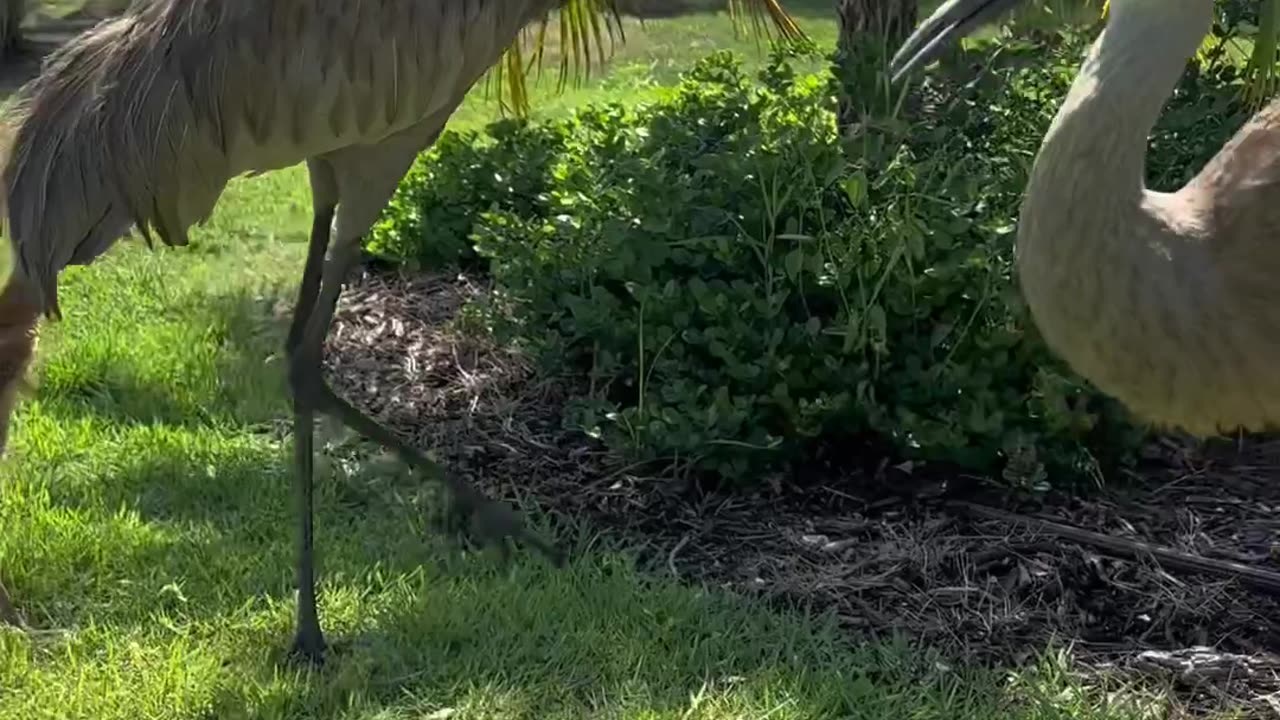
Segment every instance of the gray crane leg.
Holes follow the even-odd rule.
[[[462,518],[472,522],[475,534],[484,542],[500,548],[504,558],[508,557],[508,550],[505,544],[508,540],[521,542],[537,550],[557,566],[563,566],[564,560],[563,553],[528,530],[520,514],[505,504],[490,499],[473,486],[445,469],[402,441],[384,427],[335,394],[322,379],[313,389],[325,410],[362,435],[396,451],[403,461],[423,472],[432,479],[444,484],[454,504],[453,512]]]
[[[361,242],[419,151],[433,143],[444,123],[434,126],[424,124],[378,145],[345,149],[309,162],[315,211],[306,268],[286,346],[289,357],[289,380],[294,399],[295,460],[299,501],[298,610],[297,630],[290,656],[317,664],[322,663],[326,647],[316,608],[313,533],[313,420],[316,411],[330,414],[364,436],[396,451],[404,461],[444,484],[452,497],[454,513],[470,518],[480,540],[497,543],[506,555],[505,540],[517,540],[532,546],[560,566],[564,558],[555,547],[528,532],[520,515],[504,504],[493,501],[465,481],[449,473],[337,395],[322,376],[324,344],[345,279],[358,261]],[[326,262],[325,257],[336,198],[337,236]]]
[[[290,359],[290,380],[295,396],[295,406],[305,408],[305,424],[295,423],[298,434],[295,440],[305,491],[309,493],[311,457],[301,458],[305,448],[309,454],[311,442],[311,412],[321,411],[332,415],[360,434],[397,452],[405,462],[445,485],[454,503],[454,512],[473,521],[473,528],[482,541],[499,545],[506,555],[505,540],[520,541],[536,549],[558,566],[565,561],[560,551],[528,530],[519,514],[505,504],[491,500],[473,486],[441,467],[335,393],[322,377],[323,343],[333,316],[343,280],[359,259],[360,240],[342,242],[339,238],[329,259],[305,334]],[[304,552],[309,552],[309,544],[304,544]],[[319,636],[318,624],[314,633]]]
[[[298,546],[296,568],[298,595],[296,633],[289,656],[315,664],[322,663],[326,645],[318,618],[315,583],[313,525],[313,427],[314,407],[306,402],[306,398],[294,392],[294,409],[295,482],[298,506]],[[329,245],[337,195],[332,169],[322,160],[308,161],[313,199],[313,217],[306,261],[293,316],[286,341],[286,353],[291,359],[295,354],[314,311],[320,288],[325,256]]]
[[[294,313],[285,344],[286,352],[292,352],[300,342],[315,305],[321,282],[324,260],[331,237],[331,229],[337,202],[337,189],[331,168],[321,160],[310,160],[308,164],[313,200],[313,216],[307,255]]]

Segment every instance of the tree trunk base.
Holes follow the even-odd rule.
[[[26,0],[1,0],[0,5],[0,62],[8,62],[15,56],[21,54],[23,47],[21,25],[26,16],[27,4]]]
[[[845,131],[868,118],[875,118],[891,110],[893,94],[885,84],[885,68],[890,57],[915,28],[918,21],[918,0],[841,0],[838,4],[839,31],[835,61],[839,85],[837,117],[839,129]]]

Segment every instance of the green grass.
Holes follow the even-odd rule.
[[[38,396],[21,408],[10,455],[0,472],[0,572],[22,609],[38,626],[63,631],[32,636],[0,629],[0,719],[51,718],[716,718],[954,718],[958,720],[1149,717],[1155,699],[1084,691],[1055,657],[1017,677],[944,666],[903,646],[853,647],[825,620],[771,610],[716,592],[644,576],[629,564],[624,549],[580,546],[573,565],[558,572],[527,556],[506,570],[487,554],[466,555],[432,536],[424,518],[433,501],[412,478],[329,464],[320,468],[317,504],[323,623],[341,650],[322,673],[305,672],[280,664],[292,627],[293,512],[287,399],[279,353],[284,322],[272,309],[289,303],[302,265],[309,206],[303,169],[233,183],[209,226],[194,233],[192,247],[149,252],[132,240],[91,267],[66,271],[62,293],[66,322],[45,329]],[[727,45],[734,37],[723,17],[651,23],[619,57],[609,78],[543,109],[548,112],[586,98],[635,98],[634,88],[664,79],[697,53],[687,44],[703,32]],[[470,102],[458,124],[486,120],[484,102]]]
[[[715,49],[734,48],[743,54],[746,69],[753,70],[767,59],[768,39],[752,39],[747,28],[737,29],[724,12],[694,14],[675,20],[647,20],[643,23],[633,18],[624,19],[625,42],[612,46],[605,68],[592,65],[589,77],[570,78],[568,87],[559,88],[558,26],[552,24],[547,33],[548,41],[541,75],[534,73],[530,85],[534,117],[554,116],[586,102],[640,102],[652,99],[696,61]],[[790,0],[784,4],[796,18],[805,33],[822,46],[834,46],[837,31],[835,15],[830,4],[821,0]],[[454,117],[452,127],[475,126],[497,117],[499,105],[481,85],[463,104]],[[802,70],[816,69],[822,61],[796,64]]]

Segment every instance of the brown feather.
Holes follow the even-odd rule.
[[[465,94],[525,26],[555,8],[554,0],[148,0],[82,34],[51,55],[39,76],[22,88],[5,122],[5,153],[0,159],[0,212],[13,252],[13,271],[0,301],[0,416],[9,417],[16,379],[29,364],[31,348],[21,339],[34,334],[37,316],[61,317],[56,283],[65,266],[91,263],[134,227],[149,241],[154,236],[169,245],[187,245],[189,228],[208,219],[230,178],[270,171],[341,151],[343,167],[359,168],[361,147],[371,148],[422,123],[442,124]],[[383,166],[355,172],[365,178],[402,170],[407,159],[388,162],[386,151],[368,153],[370,163]],[[361,208],[360,183],[347,182],[343,204]],[[434,138],[429,128],[411,137]],[[369,184],[378,189],[399,177]]]
[[[207,219],[228,181],[239,174],[277,169],[348,146],[372,145],[437,113],[467,90],[525,25],[555,4],[546,0],[360,0],[189,1],[153,0],[93,29],[55,53],[44,72],[22,91],[12,123],[16,128],[13,148],[2,174],[12,237],[20,269],[45,295],[45,310],[56,316],[56,277],[63,267],[92,261],[135,224],[168,244],[185,245],[189,227]]]

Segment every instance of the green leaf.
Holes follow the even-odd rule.
[[[845,179],[842,185],[846,195],[854,209],[861,209],[865,207],[867,199],[867,189],[868,183],[867,178],[864,172],[860,170]]]
[[[787,253],[784,258],[784,267],[788,278],[794,279],[799,276],[803,268],[805,255],[802,249],[796,248]]]
[[[870,329],[873,330],[877,337],[883,338],[887,336],[887,329],[888,325],[887,316],[883,307],[878,303],[871,306],[868,310],[867,319]]]

